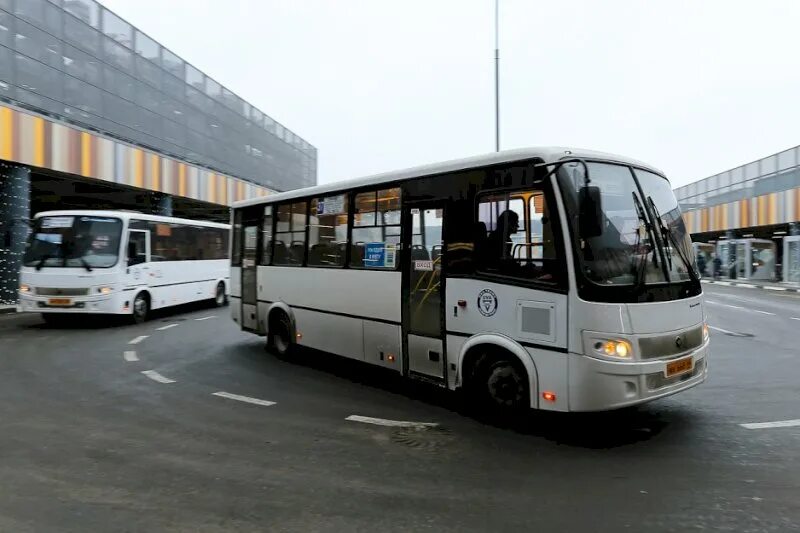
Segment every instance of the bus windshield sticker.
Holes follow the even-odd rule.
[[[414,260],[414,271],[433,271],[433,260]]]
[[[336,215],[345,213],[345,195],[337,195],[339,196],[326,197],[321,201],[318,202],[318,215]]]
[[[365,247],[364,262],[364,266],[371,267],[381,267],[385,266],[385,255],[386,247],[383,242],[373,242],[371,243],[366,243]]]
[[[478,310],[483,316],[490,317],[496,313],[498,304],[497,296],[491,289],[483,289],[478,296]]]
[[[397,245],[395,244],[386,244],[385,247],[384,263],[383,266],[389,268],[395,268]]]
[[[69,228],[73,226],[74,217],[70,216],[65,216],[63,217],[45,217],[42,222],[41,228],[44,229]]]

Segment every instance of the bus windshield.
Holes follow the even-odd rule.
[[[122,228],[122,221],[116,218],[89,216],[48,216],[37,219],[28,241],[23,263],[28,267],[76,267],[90,270],[94,268],[108,268],[114,266],[118,261]]]
[[[588,162],[591,185],[600,189],[604,223],[600,236],[582,240],[577,250],[582,273],[591,282],[601,285],[641,285],[686,281],[692,278],[694,263],[691,252],[691,245],[677,202],[667,179],[650,172],[632,169],[624,165]],[[567,163],[558,172],[571,214],[573,234],[578,236],[578,193],[584,182],[583,165]]]

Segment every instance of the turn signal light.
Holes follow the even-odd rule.
[[[709,338],[709,328],[708,324],[704,323],[703,326],[703,339],[705,340]]]
[[[30,286],[26,284],[20,284],[19,288],[19,292],[23,293],[27,293],[30,292]]]
[[[393,354],[387,354],[387,361],[393,363],[395,360],[395,355]]]
[[[298,332],[296,334],[296,338],[297,340],[301,340],[302,338],[302,333]]]
[[[549,402],[555,402],[556,400],[556,394],[552,392],[548,391],[546,391],[542,393],[542,395],[543,399]]]

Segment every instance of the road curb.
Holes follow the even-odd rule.
[[[747,288],[755,288],[765,290],[800,293],[800,288],[757,284],[744,282],[726,281],[719,281],[702,279],[701,283],[722,285],[725,286],[735,286]]]
[[[7,314],[11,314],[16,312],[16,307],[14,306],[10,306],[6,307],[0,307],[0,315]]]

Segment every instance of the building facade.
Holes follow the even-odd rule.
[[[228,220],[228,206],[235,201],[316,184],[316,148],[94,0],[0,0],[0,306],[16,301],[17,275],[27,236],[27,220],[37,211],[58,208],[134,209],[192,218]]]
[[[759,275],[764,279],[800,282],[800,146],[786,150],[678,188],[675,192],[682,209],[685,222],[694,242],[713,243],[723,263],[722,275],[726,277],[746,277],[755,268],[763,266]],[[727,241],[737,241],[736,245],[718,245]]]
[[[316,184],[316,149],[297,135],[131,25],[93,0],[0,0],[0,99],[81,127],[193,164],[250,181],[272,190],[286,190]]]

